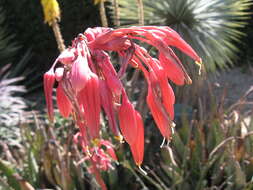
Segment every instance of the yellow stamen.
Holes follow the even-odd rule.
[[[122,135],[121,134],[117,136],[115,136],[113,137],[121,143],[124,143],[124,139]]]
[[[95,146],[98,146],[100,142],[101,141],[97,138],[92,140],[92,144]]]
[[[196,63],[199,67],[199,75],[201,75],[202,65],[202,60],[201,58],[199,62],[197,61],[195,61],[195,65]]]

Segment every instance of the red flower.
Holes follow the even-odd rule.
[[[99,85],[99,81],[98,76],[91,72],[90,77],[90,78],[87,82],[86,86],[78,93],[78,97],[79,101],[81,107],[83,107],[84,113],[84,117],[86,121],[86,125],[88,129],[89,137],[91,139],[99,138],[100,124],[100,112],[101,108],[100,104]]]
[[[111,162],[116,161],[117,157],[109,141],[101,140],[100,131],[100,112],[102,106],[108,121],[109,125],[112,131],[116,136],[120,137],[120,131],[127,142],[130,146],[134,160],[139,167],[142,164],[144,152],[144,130],[142,118],[128,98],[121,81],[129,65],[142,71],[148,83],[148,94],[146,100],[156,124],[162,134],[167,140],[171,139],[172,128],[173,126],[175,97],[172,89],[168,81],[170,80],[178,85],[189,84],[191,80],[179,59],[172,50],[171,46],[175,47],[194,59],[199,64],[201,60],[193,49],[174,31],[168,27],[146,26],[140,26],[136,27],[124,28],[115,29],[98,27],[87,29],[84,34],[80,34],[72,41],[72,46],[60,54],[49,71],[44,76],[44,89],[46,98],[48,114],[51,121],[53,120],[53,112],[52,95],[55,79],[59,82],[57,90],[57,102],[60,112],[64,117],[68,117],[71,111],[74,113],[80,132],[73,140],[81,145],[86,156],[85,159],[90,161],[92,165],[92,170],[103,189],[106,188],[98,171],[112,168]],[[142,47],[135,43],[136,39],[155,47],[158,51],[158,59],[153,57]],[[119,56],[120,69],[116,72],[109,55],[106,51],[115,51]],[[59,61],[63,66],[55,70],[55,66]],[[119,124],[119,129],[117,123],[117,116],[118,116]]]
[[[75,61],[73,61],[70,77],[71,82],[73,89],[74,90],[78,92],[82,90],[85,86],[90,78],[91,73],[90,69],[88,65],[88,61],[87,57],[79,56],[78,56]]]
[[[151,72],[150,75],[150,83],[148,87],[148,91],[147,102],[153,117],[162,135],[169,140],[170,140],[171,136],[171,127],[173,127],[173,123],[171,119],[171,116],[175,114],[171,113],[169,113],[165,108],[161,98],[161,89],[159,85],[159,82],[153,72]]]
[[[130,145],[135,143],[137,139],[137,135],[138,129],[136,118],[136,112],[133,106],[128,99],[125,91],[123,91],[122,96],[122,102],[118,112],[120,127],[122,134],[124,138]]]
[[[55,81],[55,75],[53,70],[51,68],[49,71],[44,74],[44,91],[46,99],[47,109],[50,122],[51,121],[53,121],[53,105],[52,96],[53,88]]]
[[[140,166],[142,164],[144,155],[144,131],[143,122],[141,117],[139,113],[136,110],[135,115],[137,123],[137,137],[135,143],[131,144],[130,145],[131,151],[136,164],[136,165]]]
[[[114,134],[118,137],[120,137],[120,133],[118,127],[115,115],[116,114],[116,110],[114,108],[112,93],[111,92],[106,84],[107,83],[103,80],[100,80],[100,98],[102,106],[108,119],[109,126]]]
[[[56,97],[58,108],[62,116],[66,118],[69,117],[70,114],[72,110],[72,106],[71,103],[65,94],[62,87],[61,83],[60,82],[56,90]]]

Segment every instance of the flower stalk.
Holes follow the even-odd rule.
[[[54,34],[54,35],[56,39],[58,49],[60,52],[64,51],[66,47],[65,48],[64,42],[60,29],[59,25],[56,20],[53,20],[52,22],[52,26],[51,24]]]
[[[65,48],[64,42],[60,29],[58,22],[59,22],[61,17],[60,14],[60,10],[59,5],[57,1],[58,0],[41,0],[42,8],[43,6],[44,18],[44,22],[48,24],[48,25],[52,27],[56,40],[59,51],[62,52]]]

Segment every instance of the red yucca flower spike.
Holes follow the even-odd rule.
[[[90,162],[91,168],[88,170],[93,173],[103,190],[107,189],[99,173],[100,170],[106,170],[114,168],[111,163],[117,161],[116,155],[110,142],[101,138],[100,127],[100,122],[101,106],[103,109],[112,132],[121,140],[121,133],[126,141],[130,146],[135,163],[139,166],[142,164],[144,152],[144,130],[142,118],[128,98],[127,94],[121,81],[129,65],[143,72],[144,76],[148,83],[147,103],[156,124],[164,138],[170,141],[173,129],[174,109],[175,98],[174,93],[169,83],[169,80],[178,85],[190,84],[191,80],[181,62],[170,47],[174,47],[180,50],[192,58],[200,66],[201,60],[195,51],[174,31],[170,28],[165,26],[135,26],[137,27],[121,28],[114,30],[110,28],[96,27],[87,29],[84,34],[80,34],[73,40],[72,45],[60,54],[49,71],[44,76],[44,88],[49,118],[53,122],[53,112],[52,93],[55,80],[59,83],[56,91],[57,103],[60,112],[63,117],[68,117],[72,111],[75,120],[80,132],[74,138],[74,142],[78,143],[82,148],[85,155],[83,161]],[[136,44],[136,40],[146,43],[154,47],[158,50],[158,57],[154,58],[148,53],[146,49]],[[117,73],[106,51],[113,51],[118,54],[120,67]],[[62,64],[61,67],[55,68],[56,63]]]

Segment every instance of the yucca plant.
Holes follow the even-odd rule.
[[[173,0],[158,0],[154,1],[150,0],[143,0],[145,25],[166,25],[171,27],[177,31],[197,52],[204,61],[206,69],[210,71],[214,71],[218,68],[223,68],[234,63],[238,50],[240,49],[239,42],[241,42],[241,38],[244,34],[241,29],[247,24],[247,20],[249,17],[249,8],[252,3],[252,0]],[[136,0],[119,0],[120,14],[120,21],[122,25],[138,25],[138,13]]]
[[[41,86],[41,83],[35,82],[38,81],[39,75],[34,75],[35,71],[36,72],[34,67],[29,66],[30,62],[29,62],[32,56],[32,50],[30,49],[24,51],[21,45],[16,41],[17,37],[16,34],[10,33],[9,31],[8,24],[6,21],[6,17],[4,9],[0,6],[0,70],[1,76],[0,80],[14,78],[22,76],[24,80],[17,80],[16,83],[17,84],[23,85],[27,87],[27,93],[33,91],[37,89]],[[23,55],[20,53],[23,52]]]

